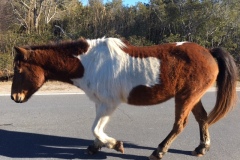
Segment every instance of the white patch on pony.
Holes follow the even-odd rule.
[[[202,141],[200,141],[200,146],[202,144],[206,145],[210,145],[210,139],[208,139],[210,138],[206,139],[206,142]]]
[[[186,41],[182,41],[184,42],[176,42],[176,46],[179,46],[184,44],[185,43],[189,43]]]
[[[109,104],[116,105],[123,101],[126,102],[129,94],[132,89],[137,86],[142,85],[150,87],[160,83],[160,59],[152,57],[142,58],[135,58],[130,56],[121,49],[127,46],[119,39],[115,38],[101,38],[103,39],[87,40],[90,46],[88,51],[84,54],[79,56],[78,57],[84,67],[84,77],[77,79],[72,79],[75,85],[79,87],[94,101],[98,103],[100,102]]]

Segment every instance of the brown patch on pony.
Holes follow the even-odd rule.
[[[150,105],[157,104],[169,99],[174,96],[174,90],[172,87],[173,85],[168,86],[165,80],[166,75],[162,74],[159,75],[160,83],[162,83],[151,87],[143,86],[143,85],[133,88],[129,95],[128,102],[129,104],[138,105]],[[166,62],[162,60],[166,58],[170,65],[176,63],[174,59],[171,59],[169,52],[173,50],[175,45],[171,44],[167,44],[151,46],[141,47],[137,47],[125,42],[125,43],[127,47],[122,49],[123,51],[133,57],[138,58],[143,58],[152,57],[160,59],[160,73],[165,72],[166,68],[162,67]],[[173,82],[176,80],[172,79],[171,80],[172,75],[170,77],[171,81]]]
[[[208,50],[194,43],[185,43],[182,45],[176,46],[176,44],[167,44],[157,45],[149,47],[137,47],[127,44],[126,43],[127,47],[123,49],[126,53],[133,57],[141,57],[139,58],[154,57],[160,59],[160,73],[159,77],[160,81],[160,84],[151,87],[143,86],[138,86],[133,89],[129,94],[128,103],[136,105],[150,105],[160,103],[165,101],[179,94],[183,94],[183,92],[190,92],[195,89],[201,89],[201,87],[208,86],[215,80],[218,69],[215,61]]]
[[[168,51],[174,48],[175,45],[173,44],[166,44],[150,46],[144,46],[140,47],[131,45],[131,44],[126,41],[124,41],[126,47],[122,48],[123,51],[131,56],[131,57],[140,58],[155,57],[160,59],[164,54],[163,50]]]

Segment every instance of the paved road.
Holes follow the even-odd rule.
[[[114,114],[106,130],[108,134],[125,142],[125,154],[118,153],[115,151],[104,148],[98,155],[92,156],[85,155],[84,152],[87,146],[92,143],[93,137],[90,130],[94,117],[95,111],[94,104],[84,95],[36,95],[26,103],[22,104],[16,104],[7,96],[0,97],[0,159],[28,159],[32,158],[39,159],[99,159],[118,160],[122,159],[129,160],[146,160],[147,158],[158,144],[170,131],[173,124],[174,114],[173,99],[160,105],[149,107],[134,107],[126,105],[121,105]],[[209,153],[200,159],[203,160],[240,160],[240,108],[238,103],[238,107],[225,118],[210,128],[211,140],[212,144]],[[164,158],[166,160],[197,160],[198,158],[191,156],[191,152],[199,143],[199,133],[197,123],[191,114],[188,125],[182,134],[173,143],[168,153]],[[215,92],[208,92],[204,97],[203,102],[207,110],[211,109],[215,100]]]

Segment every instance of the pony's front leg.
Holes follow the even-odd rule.
[[[104,104],[96,104],[96,117],[92,127],[92,131],[93,133],[96,138],[93,145],[90,145],[87,150],[88,154],[94,154],[98,152],[102,147],[106,147],[112,149],[114,149],[122,153],[124,152],[124,149],[123,144],[121,141],[117,141],[117,140],[111,137],[109,137],[105,132],[104,134],[104,129],[109,120],[111,115],[114,111],[116,108],[116,106],[112,106]]]

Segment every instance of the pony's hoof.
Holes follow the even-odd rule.
[[[101,148],[99,147],[95,147],[94,145],[90,145],[90,147],[89,145],[85,153],[85,154],[92,155],[96,154]]]
[[[124,153],[124,151],[123,142],[119,141],[117,141],[114,147],[115,150],[119,152]]]
[[[149,160],[161,160],[161,158],[158,158],[153,155],[150,155]]]
[[[210,148],[210,146],[203,145],[199,145],[193,152],[192,150],[192,155],[195,156],[200,157],[206,154],[207,150],[208,152]]]
[[[149,160],[161,160],[166,152],[163,152],[157,153],[157,150],[156,150],[150,155]]]
[[[198,157],[202,157],[204,155],[200,153],[198,153],[194,150],[193,152],[192,150],[192,155]]]

